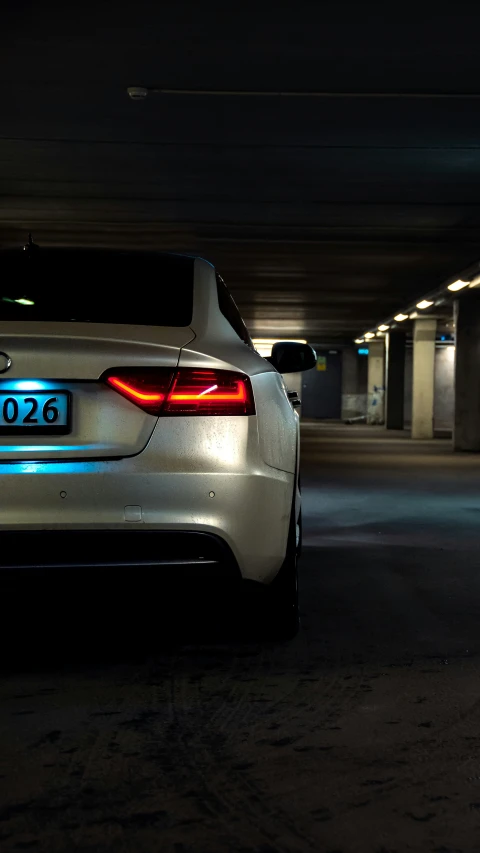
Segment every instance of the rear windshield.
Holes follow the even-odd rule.
[[[28,251],[18,250],[0,252],[0,321],[31,321],[80,322],[167,326],[187,326],[192,322],[194,259],[183,256],[136,252],[83,251],[36,248]]]

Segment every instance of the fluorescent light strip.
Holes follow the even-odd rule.
[[[448,289],[453,292],[456,292],[466,287],[470,284],[470,280],[468,281],[458,280],[453,283],[449,285],[448,284]]]

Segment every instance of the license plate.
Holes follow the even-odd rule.
[[[27,392],[1,391],[0,396],[0,434],[62,435],[70,433],[70,422],[71,396],[69,391],[41,391]]]

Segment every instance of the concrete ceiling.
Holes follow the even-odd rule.
[[[303,2],[239,6],[195,1],[75,4],[6,3],[2,5],[0,44],[0,245],[20,243],[31,228],[38,243],[143,246],[199,252],[216,264],[233,292],[254,335],[303,335],[313,341],[339,342],[350,338],[480,258],[480,98],[411,97],[420,94],[476,94],[478,84],[478,14],[472,4],[420,14],[419,6],[328,2]],[[409,97],[267,97],[151,95],[143,102],[131,102],[125,91],[131,84],[190,89],[318,91],[334,93],[404,93]]]

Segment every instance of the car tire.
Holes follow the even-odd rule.
[[[297,540],[297,527],[293,510],[292,511],[286,557],[277,575],[271,585],[266,590],[268,599],[267,608],[267,623],[269,635],[274,639],[283,640],[293,639],[298,632],[300,623],[298,595]]]
[[[296,536],[296,549],[297,559],[301,556],[302,552],[303,542],[303,534],[302,513],[301,509],[300,511],[297,523]]]

